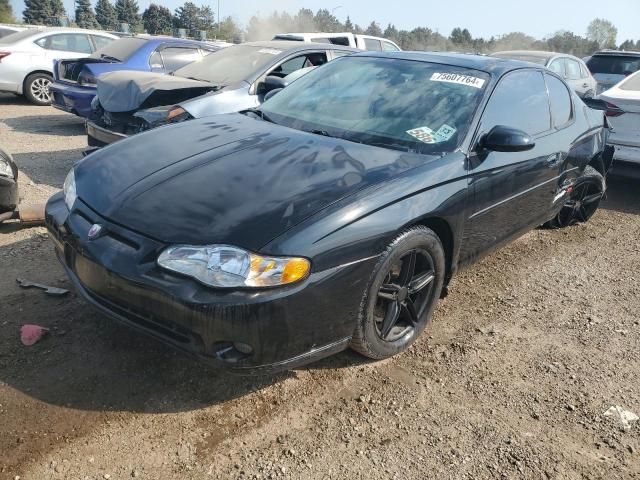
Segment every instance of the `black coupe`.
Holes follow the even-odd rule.
[[[564,227],[590,219],[602,198],[612,153],[605,148],[607,133],[602,112],[588,109],[558,76],[541,66],[515,61],[468,55],[368,52],[338,59],[313,71],[264,103],[260,108],[163,127],[123,141],[85,157],[68,175],[63,192],[49,199],[46,220],[60,260],[79,292],[103,312],[202,358],[241,371],[268,371],[297,366],[351,347],[366,356],[380,360],[406,350],[427,326],[438,299],[457,270],[536,226]]]

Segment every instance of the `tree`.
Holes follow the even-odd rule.
[[[52,17],[47,25],[59,26],[63,26],[62,22],[67,20],[67,13],[62,1],[63,0],[49,0],[51,7]]]
[[[138,4],[136,0],[116,0],[115,9],[118,23],[124,23],[128,24],[131,31],[137,30],[141,23],[141,17],[140,17]]]
[[[213,11],[211,7],[203,5],[198,10],[198,30],[204,30],[208,32],[212,32],[215,26],[215,16]]]
[[[91,5],[90,0],[77,0],[77,3],[75,13],[75,21],[78,27],[83,28],[92,29],[99,28],[100,25],[97,21],[96,16]]]
[[[396,41],[396,43],[399,39],[399,33],[395,26],[389,23],[383,34],[384,38],[390,39]]]
[[[342,28],[342,24],[329,10],[325,9],[319,9],[314,17],[314,21],[316,29],[321,32],[339,32]]]
[[[8,0],[0,0],[0,23],[11,23],[15,22],[12,7]]]
[[[226,17],[220,24],[216,26],[215,34],[216,38],[225,39],[234,43],[241,43],[242,32],[239,26],[235,22],[232,17]]]
[[[590,23],[587,30],[587,37],[588,39],[598,43],[599,48],[615,48],[618,31],[616,27],[608,20],[596,18]]]
[[[455,45],[460,46],[469,46],[473,44],[473,39],[468,29],[454,28],[451,33],[449,38],[451,42]]]
[[[25,0],[25,9],[23,12],[23,18],[25,23],[40,25],[45,25],[56,26],[61,25],[62,20],[66,20],[67,15],[61,0]]]
[[[373,36],[382,37],[383,35],[381,28],[377,22],[373,21],[368,27],[365,31],[365,34]]]
[[[152,2],[149,7],[143,12],[142,17],[143,26],[147,33],[155,35],[158,34],[171,34],[173,29],[173,16],[170,10],[164,6],[160,6]]]
[[[196,30],[199,30],[199,8],[192,2],[185,2],[182,6],[177,8],[175,12],[176,27],[186,29],[189,33]]]
[[[347,32],[353,32],[354,30],[354,26],[349,16],[348,15],[344,25],[344,30]]]
[[[634,50],[636,47],[636,45],[633,40],[627,40],[625,41],[619,45],[619,49],[622,50]]]
[[[116,10],[109,0],[97,0],[95,9],[96,15],[96,19],[102,29],[107,30],[116,30],[117,24],[118,22]]]

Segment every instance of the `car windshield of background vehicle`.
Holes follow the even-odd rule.
[[[496,57],[501,58],[516,60],[545,65],[549,58],[545,56],[534,55],[518,54],[503,54],[500,53],[491,55]]]
[[[187,78],[192,78],[209,82],[219,86],[228,85],[246,80],[274,60],[276,56],[283,52],[280,49],[250,45],[237,45],[216,51],[200,60],[187,65],[175,71],[174,75]]]
[[[343,57],[309,73],[263,104],[261,110],[274,122],[293,128],[361,143],[422,153],[450,152],[456,149],[465,137],[475,112],[483,96],[490,77],[487,73],[453,66],[397,59],[361,57]]]
[[[99,49],[90,56],[92,58],[107,58],[117,60],[121,62],[125,62],[140,48],[148,41],[143,38],[136,38],[132,37],[130,38],[125,38],[113,41],[106,46]]]
[[[33,36],[39,32],[37,30],[29,29],[31,30],[26,30],[14,33],[1,38],[0,39],[0,44],[12,44],[25,39]]]
[[[614,56],[616,55],[600,56],[597,55],[590,58],[587,62],[590,72],[597,74],[607,74],[628,75],[637,71],[640,70],[640,57],[628,56]]]
[[[640,92],[640,72],[637,72],[621,83],[619,87],[622,90],[633,91]]]

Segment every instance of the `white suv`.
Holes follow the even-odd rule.
[[[277,34],[272,40],[287,40],[308,42],[325,43],[348,46],[362,50],[381,51],[400,51],[401,49],[397,44],[388,39],[367,35],[355,34],[348,32],[343,33],[297,33]]]
[[[53,60],[62,59],[85,57],[119,37],[104,32],[69,28],[44,28],[26,30],[9,35],[0,39],[0,91],[11,92],[24,95],[33,103],[37,105],[46,105],[50,104],[49,86],[52,81]]]

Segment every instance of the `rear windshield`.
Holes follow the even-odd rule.
[[[136,38],[130,37],[128,38],[124,38],[113,41],[104,47],[98,50],[91,55],[91,58],[109,58],[123,62],[127,60],[140,48],[148,41],[143,38]]]
[[[538,56],[523,54],[510,54],[496,53],[491,55],[495,57],[516,60],[529,62],[544,65],[546,65],[548,58],[542,56]]]
[[[640,57],[615,55],[594,55],[587,61],[587,65],[590,71],[595,74],[607,74],[628,75],[637,71],[640,70]]]
[[[619,88],[623,90],[634,91],[640,91],[640,71],[630,77],[620,84]]]
[[[36,30],[31,29],[31,30],[27,29],[19,32],[13,33],[4,37],[0,38],[0,44],[11,44],[25,39],[30,37],[39,32]]]
[[[205,57],[175,71],[174,75],[182,77],[206,81],[221,87],[247,80],[275,60],[282,50],[274,48],[251,45],[236,45],[216,51]]]

